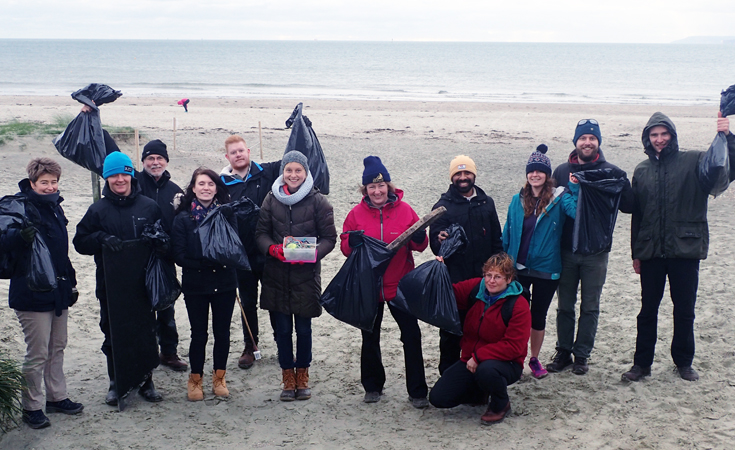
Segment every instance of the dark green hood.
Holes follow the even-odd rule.
[[[644,152],[650,157],[655,157],[656,153],[655,149],[652,146],[649,137],[650,129],[656,126],[663,126],[667,127],[672,136],[672,138],[668,146],[661,152],[663,156],[679,151],[677,132],[675,126],[669,117],[660,112],[656,112],[650,118],[642,133],[642,141],[644,148]]]

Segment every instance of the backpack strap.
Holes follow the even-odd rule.
[[[504,324],[507,328],[512,317],[515,304],[518,298],[517,295],[508,298],[501,307],[501,316]]]

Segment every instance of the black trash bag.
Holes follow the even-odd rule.
[[[202,249],[203,257],[224,266],[232,266],[241,270],[251,270],[251,268],[242,242],[237,232],[229,222],[222,212],[220,206],[211,211],[200,224],[197,230],[199,234]]]
[[[725,90],[721,92],[721,97],[720,110],[722,113],[723,117],[727,117],[735,113],[735,85],[732,85]]]
[[[710,146],[699,161],[697,174],[700,185],[704,191],[714,196],[718,195],[725,191],[729,185],[730,181],[730,167],[728,147],[726,135],[722,132],[718,132]]]
[[[577,207],[577,212],[574,227],[572,247],[573,253],[583,255],[594,255],[611,250],[614,229],[617,217],[619,204],[623,188],[628,182],[624,172],[619,169],[607,168],[572,173],[578,179],[580,186]]]
[[[152,311],[162,311],[174,305],[181,293],[181,286],[176,276],[176,271],[173,264],[162,259],[152,252],[147,265],[145,284]]]
[[[25,197],[12,195],[8,195],[0,198],[0,235],[7,232],[10,228],[21,229],[26,227],[27,223],[25,216]],[[10,279],[14,276],[15,266],[14,261],[10,254],[5,252],[0,255],[0,279]]]
[[[299,103],[286,123],[286,128],[293,128],[288,141],[284,155],[290,151],[296,150],[302,153],[307,157],[310,171],[314,181],[314,186],[318,188],[321,193],[325,195],[329,195],[329,186],[330,178],[327,163],[323,151],[316,135],[312,127],[312,123],[307,117],[302,115],[303,103]]]
[[[422,264],[407,274],[400,280],[396,297],[391,303],[396,307],[414,316],[418,319],[458,336],[462,336],[462,327],[451,280],[446,264],[434,259]],[[467,237],[462,227],[457,224],[453,224],[446,230],[449,235],[441,244],[438,256],[447,258],[467,245]]]
[[[246,197],[245,197],[230,203],[236,218],[238,226],[238,232],[239,236],[247,255],[255,255],[259,254],[255,242],[255,231],[259,217],[260,208],[250,199]]]
[[[379,307],[380,287],[380,282],[391,259],[395,253],[387,248],[385,243],[377,239],[363,235],[363,244],[354,249],[338,272],[334,277],[320,297],[320,303],[328,313],[338,320],[366,331],[372,331]]]
[[[98,106],[116,100],[122,93],[102,84],[92,84],[73,93],[71,97],[84,104],[90,106],[93,110],[88,113],[80,112],[75,119],[70,122],[66,129],[53,140],[54,145],[63,157],[101,176],[105,157],[114,149],[107,150],[106,143],[112,139],[106,140],[103,131]]]
[[[40,233],[36,232],[31,248],[31,256],[27,276],[27,283],[29,290],[37,292],[46,292],[54,290],[58,287],[57,277],[53,262],[48,247]]]

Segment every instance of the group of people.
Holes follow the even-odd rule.
[[[397,250],[380,282],[379,307],[372,330],[362,330],[360,374],[366,404],[380,401],[386,381],[379,344],[385,304],[398,325],[403,343],[408,399],[415,408],[449,408],[462,404],[487,405],[481,424],[501,422],[511,410],[507,387],[520,379],[530,346],[529,370],[536,379],[571,367],[573,374],[586,375],[595,339],[610,247],[589,255],[575,250],[575,221],[586,220],[576,209],[581,185],[575,174],[603,169],[625,180],[617,205],[621,213],[632,213],[633,268],[641,277],[642,300],[633,366],[621,378],[634,382],[650,375],[656,340],[657,313],[668,275],[674,309],[674,335],[670,351],[681,378],[695,382],[693,329],[699,262],[707,256],[707,188],[698,177],[704,152],[679,152],[675,125],[667,116],[656,112],[641,133],[647,159],[636,167],[631,184],[623,171],[605,160],[599,123],[593,119],[579,120],[573,137],[574,151],[554,170],[542,144],[528,157],[524,187],[511,200],[502,229],[493,199],[474,183],[479,173],[473,159],[460,154],[449,163],[450,186],[433,208],[446,207],[446,212],[426,231],[418,230]],[[226,167],[218,174],[207,168],[197,168],[183,192],[170,178],[166,145],[158,139],[147,143],[142,154],[143,171],[139,173],[106,133],[103,199],[91,205],[77,227],[73,245],[80,254],[94,255],[103,345],[110,383],[105,403],[116,406],[120,394],[116,385],[103,259],[121,250],[125,241],[141,239],[144,226],[160,221],[172,240],[169,247],[148,240],[162,259],[182,268],[181,284],[190,324],[189,365],[177,355],[178,338],[173,307],[156,313],[160,363],[180,372],[190,368],[186,397],[192,402],[204,399],[204,367],[210,309],[214,340],[211,389],[214,396],[229,396],[225,379],[230,343],[230,325],[237,297],[241,298],[244,348],[237,365],[245,370],[254,366],[258,352],[258,286],[260,282],[260,308],[268,310],[282,375],[281,401],[307,400],[312,396],[309,379],[312,351],[311,320],[322,313],[320,261],[333,250],[338,238],[332,206],[314,185],[307,158],[297,150],[286,153],[280,161],[259,164],[251,160],[244,138],[233,134],[225,142]],[[35,429],[50,425],[44,412],[81,413],[83,405],[69,399],[63,373],[67,310],[77,300],[75,273],[68,256],[66,224],[58,189],[61,167],[47,157],[30,161],[27,176],[19,185],[32,224],[23,229],[11,229],[0,235],[0,250],[11,253],[15,268],[10,287],[10,307],[16,310],[28,346],[23,371],[28,387],[23,393],[24,421]],[[400,279],[414,268],[413,252],[429,248],[437,255],[450,225],[460,224],[468,240],[464,250],[444,259],[451,280],[463,330],[462,337],[440,330],[439,379],[431,390],[426,383],[420,330],[416,317],[393,306]],[[345,257],[364,244],[364,235],[390,243],[420,220],[378,156],[364,157],[360,202],[346,215],[339,247]],[[252,270],[242,270],[205,258],[198,227],[212,211],[220,211],[240,237]],[[48,242],[59,284],[51,292],[32,292],[26,284],[29,249],[37,232]],[[545,335],[547,313],[555,292],[558,298],[556,354],[545,367],[538,359]],[[285,256],[284,238],[291,236],[316,238],[315,262],[291,261]],[[261,208],[256,222],[239,221],[231,203],[245,197]],[[726,134],[730,159],[729,181],[735,179],[735,140],[726,117],[717,118],[717,130]],[[162,401],[149,373],[137,391],[145,401]],[[574,315],[579,291],[579,319]]]

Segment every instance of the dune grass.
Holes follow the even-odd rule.
[[[36,122],[22,122],[15,120],[0,124],[0,145],[6,144],[17,137],[26,136],[33,136],[39,139],[57,135],[64,131],[67,126],[75,117],[68,114],[54,116],[52,123]],[[113,127],[102,125],[113,137],[117,141],[127,141],[133,139],[134,131],[134,127]]]
[[[17,424],[17,418],[22,412],[22,407],[20,399],[20,395],[24,385],[24,379],[18,362],[4,355],[0,355],[0,430],[6,431],[11,422]]]

